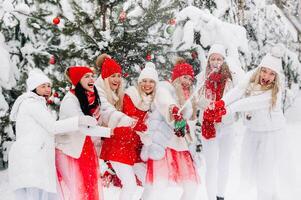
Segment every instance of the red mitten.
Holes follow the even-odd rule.
[[[175,135],[178,137],[184,137],[185,135],[185,131],[182,130],[184,129],[180,129],[176,131],[175,130]]]
[[[174,106],[171,111],[172,116],[175,121],[180,121],[184,118],[183,117],[181,113],[179,113],[179,108],[176,106]]]
[[[225,107],[224,107],[220,109],[220,115],[223,116],[221,115],[226,115],[227,112]]]
[[[208,108],[204,111],[203,115],[203,119],[208,121],[213,122],[215,118],[215,111]]]
[[[140,123],[138,122],[133,129],[135,131],[144,132],[148,129],[147,128],[146,124],[142,123]]]
[[[219,100],[215,102],[215,108],[224,108],[225,106],[225,102],[223,100]]]
[[[204,120],[202,124],[202,134],[205,139],[208,139],[215,138],[216,134],[216,132],[213,122],[211,122]]]

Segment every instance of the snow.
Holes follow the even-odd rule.
[[[292,23],[287,19],[282,11],[275,5],[270,5],[272,6],[268,6],[267,8],[272,10],[272,12],[274,11],[276,15],[277,15],[277,14],[281,16],[281,20],[283,20],[283,24],[285,24],[285,27],[290,33],[291,34],[294,41],[298,41],[298,32]]]
[[[301,147],[299,144],[301,140],[301,136],[299,132],[301,129],[301,91],[299,91],[294,103],[287,110],[285,114],[287,121],[287,130],[286,137],[284,141],[288,150],[290,150],[292,158],[291,163],[288,163],[288,165],[295,166],[296,172],[295,176],[296,178],[294,185],[291,186],[290,189],[281,200],[288,200],[295,199],[301,195],[301,158],[299,154],[301,151]],[[226,194],[225,198],[228,200],[241,200],[237,196],[243,195],[243,200],[256,200],[256,194],[255,190],[251,188],[248,194],[241,194],[237,191],[239,184],[239,160],[240,156],[239,154],[241,147],[242,138],[243,134],[241,133],[244,128],[241,123],[237,123],[237,130],[241,130],[241,132],[236,134],[234,151],[230,167],[230,176],[229,183]],[[8,180],[8,175],[7,170],[3,170],[5,171],[0,171],[0,200],[13,200],[13,194],[9,187]],[[181,193],[181,189],[172,185],[168,190],[162,192],[162,198],[159,200],[178,200]],[[203,166],[199,171],[201,175],[201,185],[198,191],[196,191],[196,195],[198,199],[207,200],[204,183],[205,182],[204,177],[205,170]],[[107,188],[104,188],[104,199],[118,200],[120,189],[115,187],[111,187]],[[143,191],[143,187],[139,187],[139,189],[136,194],[135,200],[138,200]]]
[[[61,4],[64,15],[65,16],[71,21],[74,21],[75,17],[72,11],[71,4],[70,6],[69,0],[61,0],[60,3]]]
[[[211,14],[205,11],[193,6],[189,6],[178,12],[176,16],[176,23],[177,21],[176,29],[173,35],[172,42],[174,50],[181,50],[179,51],[189,50],[195,48],[194,43],[194,33],[199,32],[201,36],[200,43],[205,47],[211,46],[212,44],[217,43],[224,45],[227,50],[228,50],[227,54],[232,66],[243,66],[243,63],[240,62],[239,56],[239,52],[242,52],[248,55],[248,41],[245,28],[241,26],[222,21]],[[206,66],[206,59],[201,59],[201,66]],[[198,52],[199,56],[204,52]],[[184,26],[181,25],[184,23]]]
[[[17,72],[16,67],[15,67],[11,64],[9,52],[8,52],[6,44],[3,42],[5,42],[3,34],[0,31],[0,58],[1,62],[0,69],[0,117],[3,116],[8,109],[8,105],[4,98],[3,94],[2,93],[2,88],[9,89],[16,85],[15,74]]]

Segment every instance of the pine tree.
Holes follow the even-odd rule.
[[[177,21],[176,17],[179,12],[188,6],[194,6],[229,25],[241,25],[247,30],[247,39],[250,52],[242,48],[237,48],[240,63],[247,70],[256,66],[263,55],[272,44],[280,42],[293,51],[300,52],[300,42],[292,34],[290,30],[285,28],[286,23],[273,6],[263,6],[264,2],[239,0],[222,1],[210,0],[201,1],[197,0],[125,0],[88,0],[84,1],[78,0],[19,0],[11,1],[0,0],[0,32],[4,35],[6,44],[9,48],[12,64],[20,71],[14,75],[18,81],[16,87],[3,89],[3,94],[10,108],[15,100],[25,89],[25,82],[28,70],[36,67],[42,69],[53,81],[53,95],[49,102],[54,109],[58,109],[60,101],[70,86],[64,76],[64,72],[67,67],[74,65],[86,65],[91,67],[95,66],[96,57],[102,53],[108,53],[122,65],[125,78],[128,84],[133,84],[146,61],[151,61],[155,63],[160,73],[160,80],[169,79],[175,56],[182,56],[193,66],[196,74],[204,67],[206,60],[205,55],[209,49],[201,29],[192,34],[192,44],[186,48],[173,48],[173,37],[179,29],[183,27],[188,20]],[[284,58],[284,69],[288,86],[298,82],[297,64],[295,54],[289,53]],[[0,127],[3,142],[12,132],[8,117],[9,109],[0,119]],[[296,6],[293,1],[281,1],[285,8],[289,8],[290,13],[295,13]],[[261,3],[260,7],[255,3]]]

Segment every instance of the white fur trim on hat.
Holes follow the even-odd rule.
[[[280,45],[276,45],[271,49],[270,53],[267,53],[263,58],[259,65],[261,67],[265,67],[270,69],[274,71],[278,74],[281,74],[282,68],[282,62],[281,58],[284,54],[284,50]]]
[[[214,53],[222,55],[225,59],[226,57],[226,51],[224,46],[220,44],[213,44],[210,49],[208,53],[208,57],[212,54]]]
[[[157,85],[159,81],[158,77],[158,74],[155,68],[155,65],[151,62],[147,62],[144,69],[141,72],[138,78],[138,83],[140,83],[143,79],[148,78],[154,80]]]
[[[26,80],[27,90],[27,91],[31,91],[35,89],[39,86],[45,83],[51,83],[50,79],[40,70],[39,69],[35,69],[31,71],[30,71],[28,75],[28,79]]]

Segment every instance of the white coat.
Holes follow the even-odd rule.
[[[159,83],[157,89],[153,104],[152,112],[149,115],[147,122],[148,128],[147,132],[150,136],[152,141],[152,145],[144,145],[141,154],[141,159],[146,160],[149,158],[156,160],[163,159],[165,152],[165,148],[168,147],[177,151],[184,151],[189,150],[188,144],[184,137],[179,137],[175,135],[174,130],[174,121],[171,121],[170,116],[170,109],[174,104],[180,108],[179,101],[176,95],[175,88],[169,83],[164,81]],[[192,107],[192,103],[189,101],[186,106],[181,113],[183,113],[183,117],[188,120],[192,117],[193,111]],[[193,133],[194,129],[190,131]],[[188,121],[188,122],[190,126],[190,121]]]
[[[12,121],[16,121],[16,141],[12,146],[9,153],[9,166],[8,170],[9,174],[9,181],[13,190],[24,188],[33,187],[54,193],[56,192],[56,181],[55,156],[55,149],[54,134],[77,130],[78,128],[78,118],[75,117],[64,120],[58,121],[57,122],[46,106],[46,99],[32,92],[27,92],[17,98],[12,108],[10,117]]]
[[[84,143],[87,135],[101,137],[110,137],[110,129],[108,129],[104,127],[99,127],[99,125],[97,130],[96,127],[92,127],[88,129],[82,129],[82,127],[78,130],[67,132],[64,134],[60,134],[55,136],[56,144],[56,148],[61,150],[64,154],[68,155],[74,158],[79,158],[81,154]],[[84,114],[81,109],[80,104],[77,98],[73,93],[69,92],[68,92],[63,99],[61,103],[60,109],[59,116],[60,119],[64,119],[76,116],[80,116],[84,115]],[[93,129],[95,133],[95,128],[98,133],[92,135],[92,134]]]
[[[248,81],[243,81],[228,93],[223,99],[225,103],[227,111],[227,115],[232,114],[238,112],[243,112],[245,116],[244,119],[244,123],[247,128],[253,131],[260,131],[258,132],[267,131],[274,131],[279,130],[285,127],[285,119],[281,108],[282,102],[282,93],[280,89],[277,95],[277,101],[275,107],[271,107],[272,94],[272,90],[262,91],[250,91],[251,95],[245,98],[245,94],[248,86]],[[250,74],[255,72],[253,71],[247,74],[245,78],[249,80]]]
[[[202,71],[201,73],[197,75],[197,82],[196,89],[199,90],[198,95],[198,107],[200,110],[200,114],[199,119],[203,119],[203,113],[205,109],[206,109],[210,102],[205,98],[205,89],[204,87],[206,78],[205,75],[205,71]],[[232,78],[232,82],[231,80],[227,80],[224,91],[223,96],[226,94],[238,84],[239,75],[241,74],[235,72],[231,72]],[[217,125],[217,126],[232,125],[237,119],[237,115],[233,114],[235,115],[227,115],[222,118],[222,122],[218,124]]]

